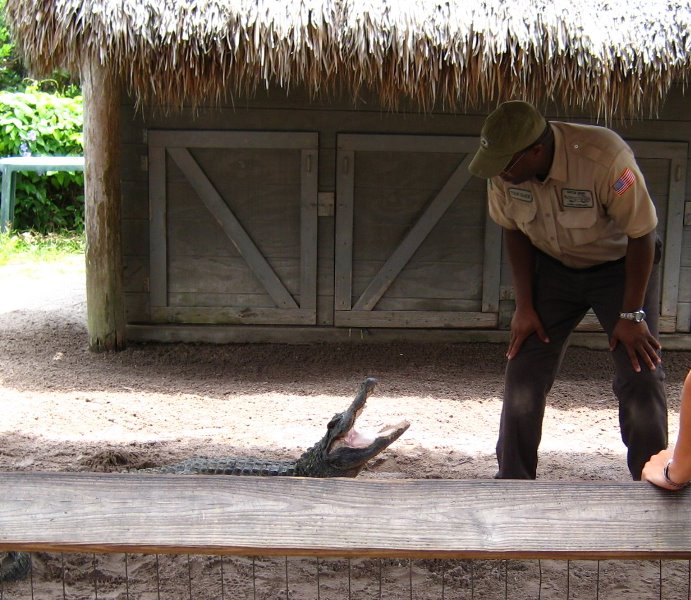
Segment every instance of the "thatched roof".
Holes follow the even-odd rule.
[[[363,87],[378,95],[386,107],[395,108],[401,100],[413,100],[423,111],[442,108],[461,110],[516,97],[577,107],[604,118],[643,116],[655,111],[674,81],[687,82],[691,73],[691,0],[630,0],[620,3],[601,0],[33,0],[7,0],[7,19],[31,68],[41,75],[61,66],[78,73],[81,58],[86,52],[121,76],[139,102],[209,104],[231,95],[252,94],[259,86],[304,87],[314,94],[342,90],[354,95]]]

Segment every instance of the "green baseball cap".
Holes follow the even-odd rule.
[[[508,101],[503,103],[487,117],[481,131],[480,146],[469,166],[470,173],[478,177],[489,179],[499,174],[509,163],[514,154],[529,147],[538,140],[545,130],[547,124],[546,120],[532,104],[522,101]]]

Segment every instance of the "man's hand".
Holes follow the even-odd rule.
[[[641,372],[641,367],[639,361],[639,356],[641,357],[650,370],[655,370],[657,365],[661,363],[661,359],[657,353],[661,347],[659,341],[651,334],[645,321],[638,323],[624,319],[619,319],[613,331],[610,341],[610,349],[612,352],[620,341],[623,344],[630,359],[635,372]]]
[[[543,342],[548,343],[549,339],[545,331],[541,321],[534,309],[519,309],[517,308],[512,318],[511,325],[511,334],[509,346],[506,356],[510,360],[517,355],[525,339],[533,333],[536,333]]]
[[[663,450],[650,458],[643,468],[641,478],[644,481],[648,481],[659,487],[671,490],[676,490],[677,488],[670,486],[664,477],[663,470],[669,459],[672,458],[673,451],[668,449],[667,450]]]

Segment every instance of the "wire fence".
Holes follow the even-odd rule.
[[[691,560],[505,560],[408,559],[220,556],[169,554],[99,554],[38,552],[31,555],[31,568],[19,581],[0,581],[0,600],[107,600],[400,600],[510,600],[578,600],[582,599],[613,600],[628,598],[639,600],[691,600]]]

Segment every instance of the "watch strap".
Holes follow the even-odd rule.
[[[642,308],[637,310],[629,312],[623,311],[619,313],[619,318],[621,319],[633,321],[639,323],[646,319],[646,314]]]

